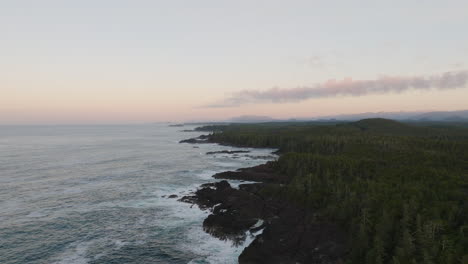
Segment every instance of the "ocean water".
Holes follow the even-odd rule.
[[[254,239],[250,236],[245,243],[237,247],[228,241],[221,241],[205,233],[202,229],[202,221],[209,213],[189,204],[161,196],[175,194],[180,197],[194,190],[201,184],[212,181],[213,173],[265,163],[267,158],[259,159],[251,157],[270,155],[273,150],[265,149],[251,149],[252,153],[205,155],[207,151],[232,150],[237,148],[221,146],[214,144],[179,144],[178,141],[203,134],[198,132],[179,132],[193,127],[170,127],[166,124],[110,126],[0,126],[0,264],[45,263],[65,264],[132,263],[237,263],[237,256]]]

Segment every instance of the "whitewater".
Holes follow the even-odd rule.
[[[180,197],[194,191],[201,184],[215,181],[210,177],[217,172],[258,165],[275,158],[271,149],[254,149],[227,147],[214,144],[178,144],[180,140],[200,136],[202,132],[181,132],[196,126],[171,127],[166,124],[148,124],[144,125],[32,126],[0,126],[0,264],[36,263],[41,264],[155,263],[237,263],[237,257],[254,237],[250,237],[241,246],[235,246],[229,241],[222,241],[203,232],[202,223],[209,213],[189,204],[177,201]],[[248,153],[206,155],[206,151],[249,150]],[[174,193],[179,198],[167,198]],[[234,186],[240,182],[230,181]]]

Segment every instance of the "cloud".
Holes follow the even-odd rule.
[[[205,106],[215,108],[222,107],[233,107],[245,104],[262,103],[280,103],[297,102],[314,98],[322,98],[342,96],[361,96],[373,94],[400,93],[409,90],[444,90],[462,88],[466,86],[468,82],[468,71],[453,71],[435,75],[423,76],[384,76],[374,80],[352,80],[350,77],[342,80],[332,80],[309,87],[308,86],[287,89],[275,87],[267,90],[246,90],[235,93],[219,102]]]

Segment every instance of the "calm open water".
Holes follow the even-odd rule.
[[[192,127],[169,127],[165,124],[106,126],[0,126],[0,264],[45,263],[67,264],[104,263],[237,263],[237,257],[252,239],[248,239],[242,246],[234,247],[229,241],[221,241],[203,232],[201,223],[208,214],[194,206],[161,196],[175,194],[180,196],[196,189],[198,185],[211,181],[211,175],[217,172],[265,163],[266,159],[254,159],[252,155],[269,155],[272,150],[257,150],[236,156],[223,154],[205,155],[206,152],[237,148],[219,146],[215,144],[201,144],[196,148],[189,144],[178,144],[179,140],[201,135],[197,132],[178,132]]]

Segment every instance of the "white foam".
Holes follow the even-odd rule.
[[[246,231],[246,239],[241,245],[235,245],[231,240],[221,240],[212,236],[203,230],[202,222],[210,212],[209,210],[204,211],[200,210],[195,206],[178,202],[174,199],[165,199],[167,201],[157,206],[164,206],[170,211],[169,214],[173,217],[171,223],[165,223],[171,226],[185,225],[189,228],[185,235],[186,236],[178,246],[180,250],[191,252],[199,256],[189,262],[189,264],[206,263],[206,262],[216,264],[221,263],[230,264],[238,263],[238,257],[247,246],[249,246],[256,236],[262,233],[263,229],[254,232]],[[249,153],[241,154],[235,160],[232,156],[214,155],[209,156],[211,163],[219,168],[212,170],[204,170],[193,175],[204,180],[213,180],[212,176],[217,173],[229,170],[235,170],[242,167],[258,165],[270,159],[254,159],[244,155],[261,156],[269,156],[274,149],[261,149],[231,148],[231,150],[249,150]],[[238,188],[240,184],[247,184],[256,182],[245,181],[229,180],[229,182],[233,188]],[[259,219],[253,228],[257,228],[263,225],[263,220]]]
[[[233,263],[237,263],[237,257],[241,252],[243,248],[236,247],[229,241],[223,241],[213,237],[202,230],[201,226],[197,227],[193,227],[187,235],[187,241],[197,241],[197,243],[189,243],[182,245],[182,249],[189,251],[195,254],[201,256],[188,263],[198,263],[201,261],[205,261],[209,263],[224,263],[228,264]]]
[[[128,242],[123,241],[119,239],[115,240],[113,240],[113,242],[115,245],[117,250],[128,244]]]
[[[186,242],[180,245],[181,249],[192,252],[200,257],[192,260],[189,264],[193,264],[202,262],[215,263],[238,263],[238,257],[245,248],[250,245],[257,235],[262,234],[263,229],[254,232],[246,231],[246,240],[240,245],[234,245],[231,241],[218,239],[204,232],[201,224],[194,224],[190,229],[187,233]],[[214,166],[222,167],[222,171],[229,169],[234,170],[241,167],[250,166],[261,164],[276,157],[270,153],[275,149],[259,149],[231,148],[231,150],[249,150],[250,152],[238,156],[234,161],[232,157],[226,157],[222,155],[212,155]],[[229,180],[229,182],[233,188],[239,188],[239,184],[247,184],[256,182],[245,181]],[[258,156],[268,156],[273,157],[270,159],[255,159],[245,155]],[[216,171],[205,171],[205,175],[209,180]],[[259,219],[252,228],[257,228],[263,225],[263,220]],[[195,214],[190,217],[199,217],[200,215]],[[183,212],[187,213],[190,212],[186,210]],[[203,221],[204,217],[204,216],[200,221]],[[194,219],[194,223],[198,221]]]
[[[92,241],[86,241],[88,242],[74,243],[68,247],[69,248],[58,256],[58,261],[52,263],[55,264],[85,264],[89,263],[90,259],[86,257],[86,253],[88,249],[92,243]]]
[[[251,229],[254,229],[259,227],[263,225],[264,221],[265,220],[259,219],[256,224],[251,227]]]
[[[251,232],[250,236],[252,239],[250,243],[249,244],[259,235],[263,233],[264,229],[264,228],[261,229],[255,232]]]
[[[228,181],[232,188],[237,189],[239,189],[239,186],[242,184],[252,184],[257,183],[259,182],[249,181],[233,180],[228,180]]]
[[[252,243],[256,236],[262,233],[263,229],[253,233],[249,231],[246,232],[246,240],[241,244],[236,246],[230,240],[220,240],[204,232],[201,227],[194,227],[189,232],[187,236],[187,241],[197,241],[197,243],[189,243],[182,245],[182,249],[190,251],[201,256],[188,262],[193,264],[202,262],[202,261],[215,264],[221,263],[230,264],[238,264],[238,257],[246,247]]]
[[[212,163],[216,166],[217,166],[225,168],[237,168],[242,167],[242,163],[240,162],[235,162],[229,161],[231,162],[223,161],[216,161]]]
[[[106,245],[107,250],[105,250],[101,253],[94,256],[93,259],[97,259],[107,254],[112,250],[118,250],[129,243],[118,239],[100,238],[102,239],[89,240],[91,241],[76,242],[69,245],[66,250],[55,257],[56,261],[51,263],[56,264],[88,264],[92,259],[87,257],[88,249],[95,247],[97,245],[102,244]]]
[[[213,179],[212,176],[217,173],[221,172],[223,170],[217,170],[219,171],[213,170],[203,170],[202,172],[196,173],[195,172],[195,176],[200,178],[204,180],[208,180]]]
[[[43,211],[35,211],[30,213],[25,217],[32,218],[39,218],[47,216],[48,214]]]

